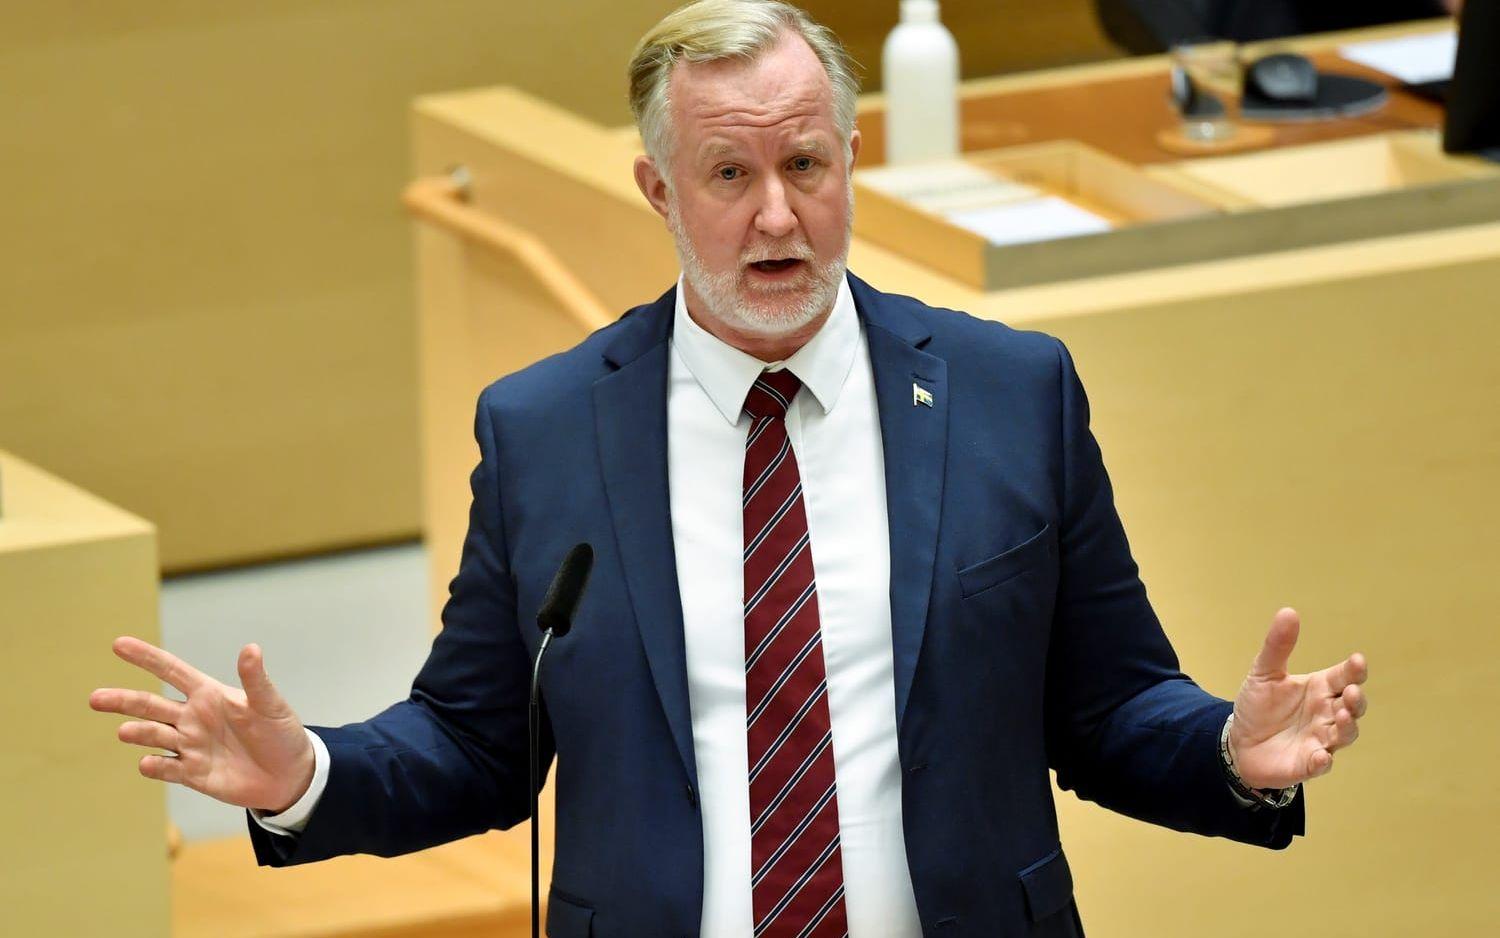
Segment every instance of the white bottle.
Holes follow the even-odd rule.
[[[886,157],[891,164],[957,157],[959,150],[959,129],[957,88],[959,73],[957,45],[951,33],[940,23],[938,0],[900,0],[900,22],[885,39],[882,62],[884,91],[886,99]]]

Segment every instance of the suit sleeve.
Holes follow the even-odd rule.
[[[442,614],[443,625],[407,699],[364,722],[333,728],[314,728],[331,754],[327,787],[300,836],[275,836],[252,822],[248,826],[259,863],[279,867],[357,852],[391,857],[493,829],[513,826],[529,816],[527,711],[529,698],[529,654],[518,632],[515,582],[511,572],[500,499],[500,453],[488,399],[492,389],[480,397],[474,430],[482,458],[471,476],[471,514],[460,565]],[[544,771],[552,759],[553,744],[544,718],[541,745]]]
[[[1090,430],[1088,401],[1068,351],[1058,342],[1062,427],[1060,578],[1048,661],[1046,715],[1048,755],[1061,787],[1118,812],[1170,828],[1282,849],[1304,830],[1303,796],[1280,811],[1244,809],[1233,797],[1218,761],[1218,734],[1233,705],[1202,690],[1184,674],[1147,597],[1115,506],[1100,450]]]

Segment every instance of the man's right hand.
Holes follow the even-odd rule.
[[[183,692],[187,699],[179,702],[145,691],[114,688],[95,689],[88,699],[91,709],[138,718],[120,725],[118,736],[122,742],[174,752],[176,756],[154,754],[141,757],[138,770],[146,777],[182,784],[226,803],[276,814],[288,809],[306,792],[314,775],[315,755],[302,723],[268,679],[259,645],[247,645],[239,651],[238,672],[243,690],[228,686],[206,675],[162,649],[132,637],[120,637],[113,644],[114,654]]]

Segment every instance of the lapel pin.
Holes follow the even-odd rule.
[[[921,405],[930,408],[934,406],[934,399],[932,393],[914,382],[912,386],[913,398],[913,406]]]

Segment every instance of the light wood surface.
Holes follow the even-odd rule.
[[[149,524],[5,451],[0,451],[0,627],[0,658],[7,670],[0,688],[0,711],[7,715],[7,742],[0,763],[0,845],[6,856],[0,882],[0,934],[20,936],[113,935],[122,938],[160,938],[168,929],[167,829],[165,795],[160,783],[141,778],[136,772],[137,750],[120,744],[114,732],[121,720],[89,710],[88,693],[103,685],[157,690],[155,680],[113,658],[109,644],[120,633],[158,642],[155,533]]]
[[[408,179],[406,105],[418,93],[509,81],[610,124],[628,120],[622,77],[633,39],[679,0],[569,0],[567,4],[348,2],[324,0],[221,0],[208,4],[6,4],[0,49],[0,125],[8,128],[0,162],[7,181],[0,267],[0,441],[159,526],[163,568],[177,572],[416,538],[420,527],[415,329],[409,227],[394,195]]]
[[[865,239],[910,256],[971,287],[991,291],[1028,284],[1080,278],[1155,265],[1164,253],[1162,237],[1171,237],[1174,227],[1156,224],[1187,219],[1205,219],[1222,214],[1224,200],[1206,185],[1179,186],[1175,177],[1154,174],[1076,141],[1056,140],[964,154],[964,162],[1041,194],[1059,197],[1109,222],[1110,231],[1065,240],[992,245],[985,237],[861,180],[867,174],[856,171],[855,232]],[[1177,238],[1182,245],[1202,240],[1201,234],[1189,233]]]
[[[480,458],[472,430],[474,405],[481,390],[497,377],[572,344],[613,319],[598,298],[536,238],[458,201],[455,184],[443,177],[428,177],[411,184],[404,198],[411,212],[425,221],[416,234],[418,265],[434,274],[419,281],[420,330],[423,493],[429,576],[431,627],[437,629],[449,581],[457,571],[468,521],[466,477]]]
[[[482,938],[520,938],[529,934],[529,851],[524,827],[508,832],[493,832],[398,858],[352,856],[284,869],[256,867],[248,838],[237,837],[186,844],[172,866],[172,938]],[[550,868],[550,846],[543,847],[544,868]]]

